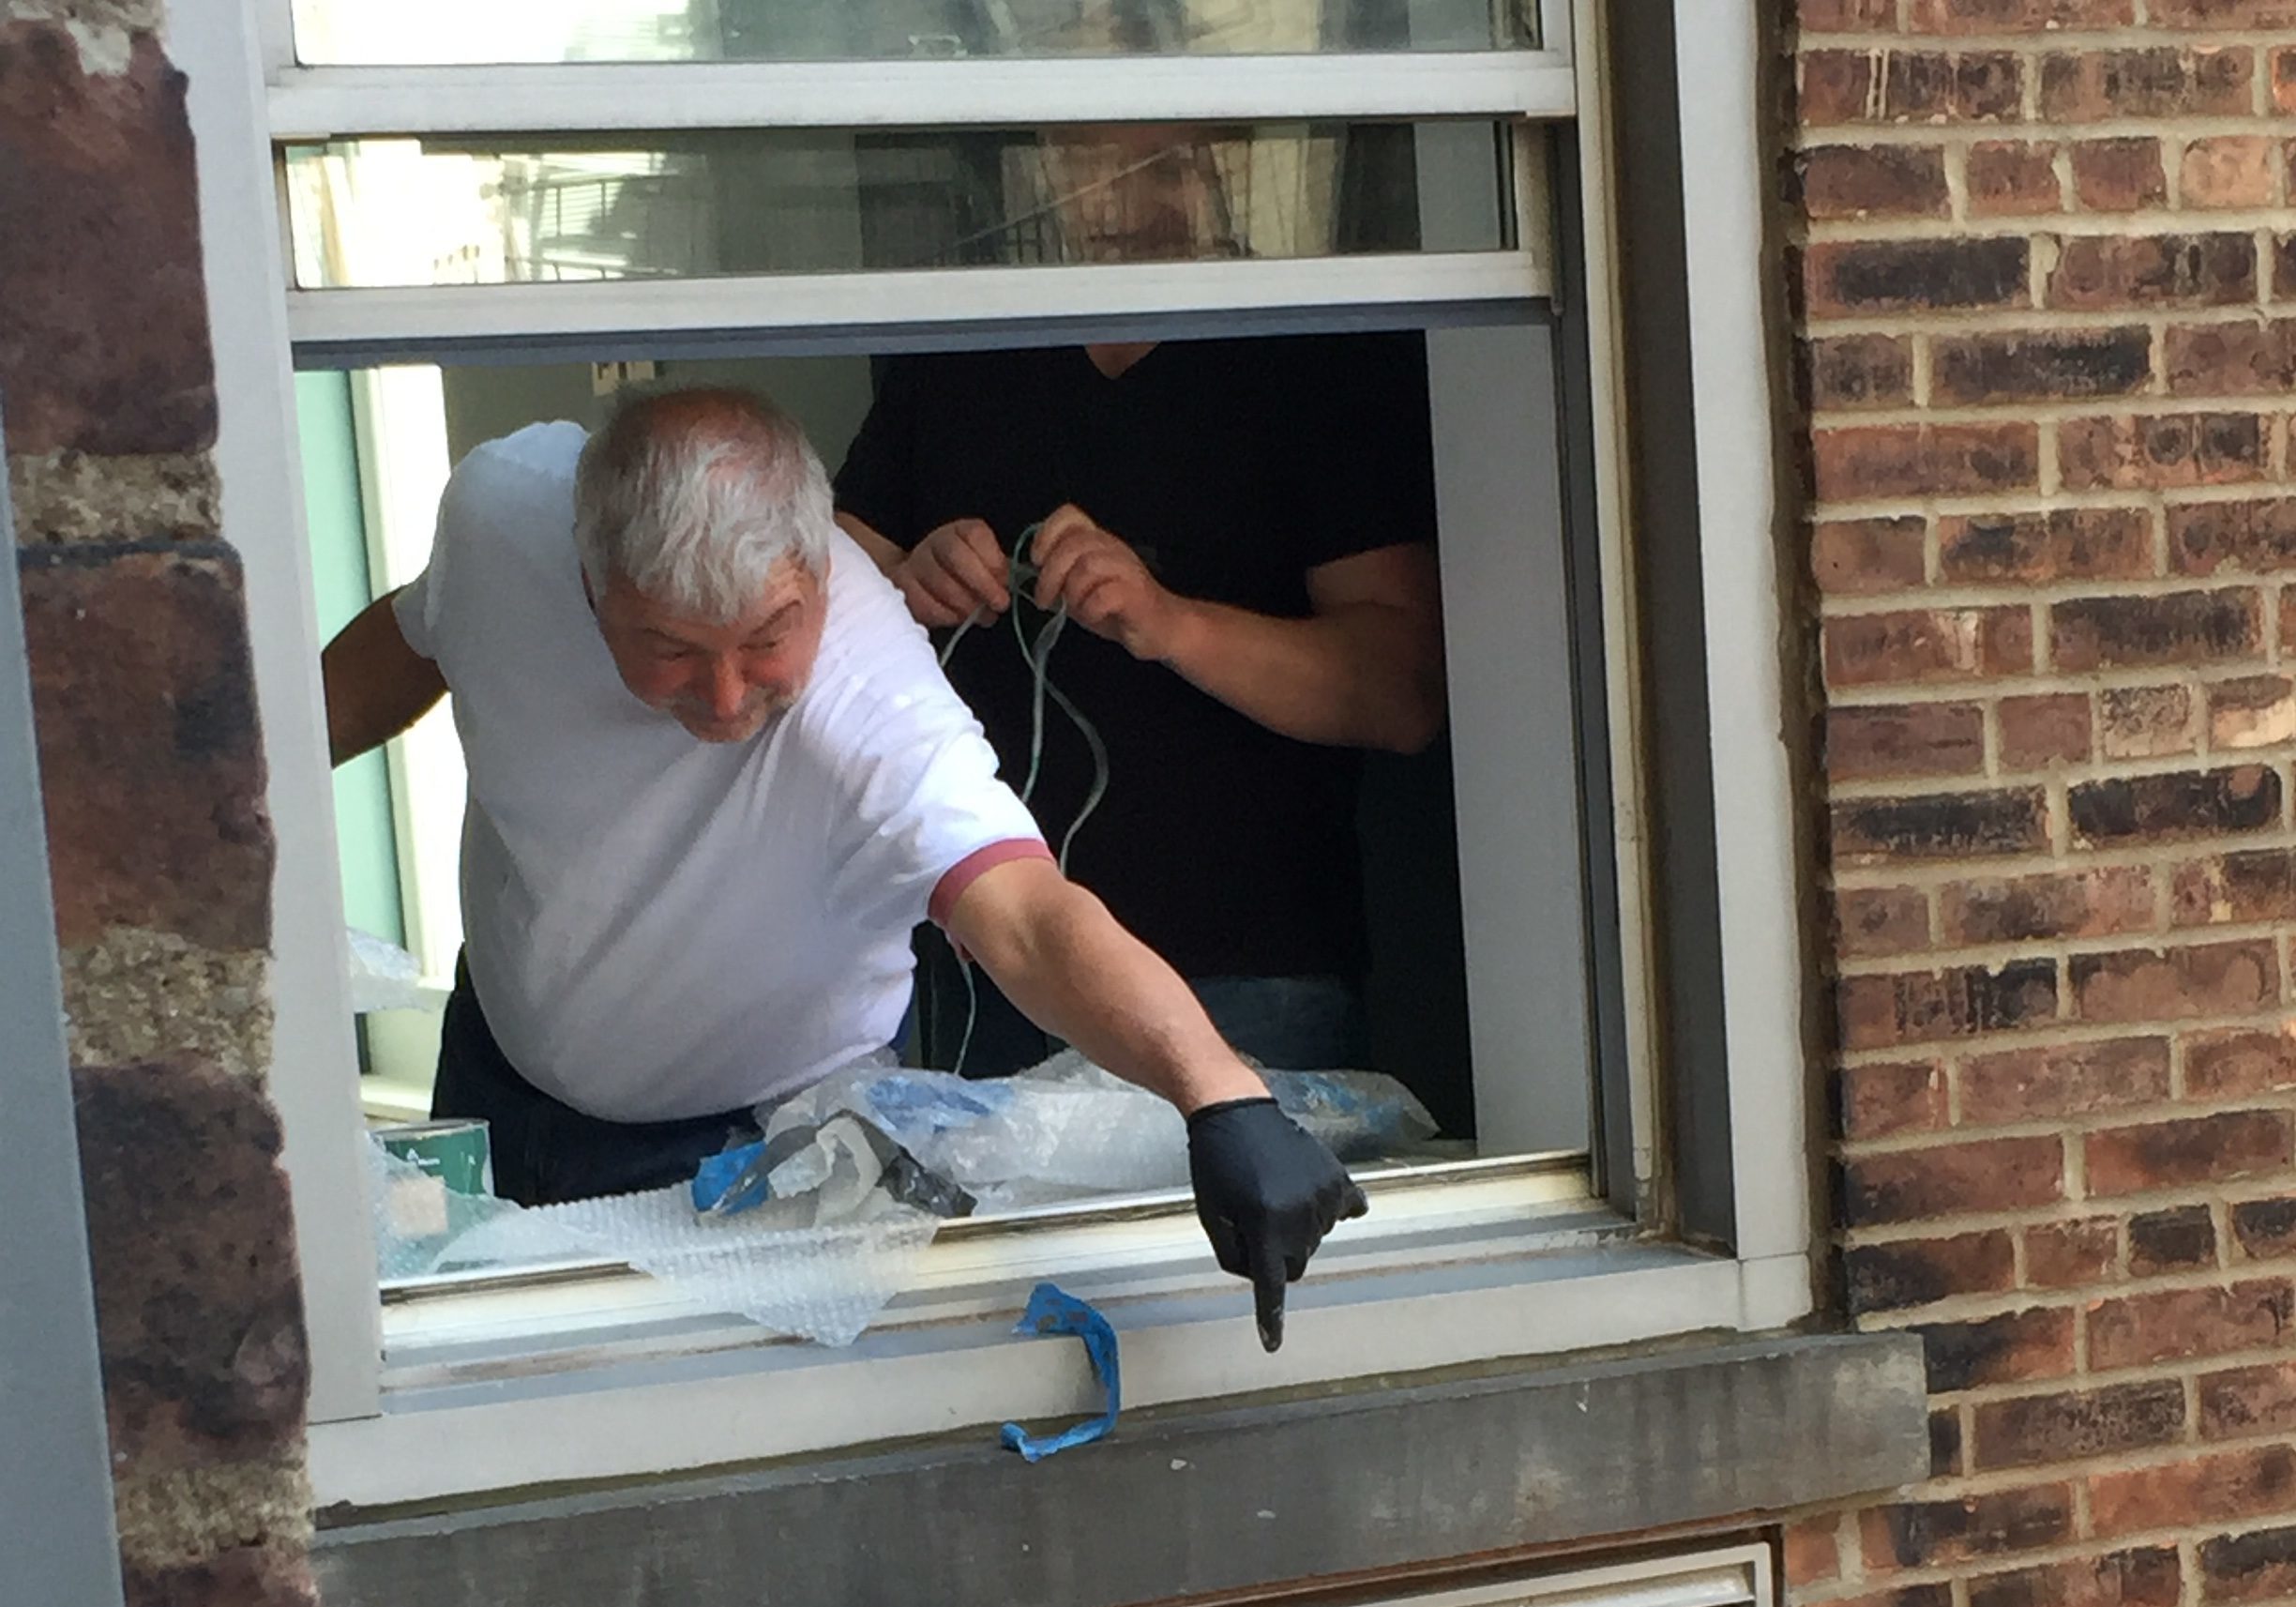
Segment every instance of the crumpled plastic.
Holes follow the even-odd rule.
[[[386,1009],[430,1008],[435,1001],[422,985],[419,963],[412,953],[356,928],[346,928],[349,943],[349,991],[353,1014],[365,1014]]]
[[[1118,1339],[1111,1326],[1095,1308],[1048,1281],[1037,1283],[1015,1333],[1029,1336],[1073,1334],[1083,1342],[1094,1375],[1102,1391],[1103,1412],[1050,1435],[1034,1435],[1018,1423],[1004,1423],[1000,1430],[1000,1442],[1032,1464],[1058,1452],[1102,1438],[1115,1427],[1121,1409],[1121,1378]]]

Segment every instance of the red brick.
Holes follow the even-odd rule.
[[[2283,1196],[2239,1202],[2231,1206],[2229,1217],[2233,1237],[2246,1258],[2258,1261],[2284,1257],[2296,1253],[2296,1198]]]
[[[2113,867],[2002,878],[1989,877],[1951,884],[1940,896],[1940,928],[1947,944],[1995,944],[2062,938],[2093,937],[2152,929],[2154,900],[2151,872],[2142,867]]]
[[[2044,1023],[2056,1016],[2056,966],[2047,960],[2013,961],[1996,969],[1975,966],[1934,972],[1848,977],[1837,980],[1836,994],[1844,1046],[1854,1050],[1931,1042]]]
[[[2258,573],[2296,567],[2296,497],[2183,504],[2167,510],[2170,563],[2180,573],[2211,575],[2226,569]]]
[[[2066,311],[2116,311],[2121,309],[2214,306],[2247,303],[2256,299],[2258,265],[2255,239],[2244,233],[2070,237],[2061,241],[2058,259],[2047,279],[2047,305]]]
[[[2075,956],[2069,963],[2076,1010],[2082,1020],[2098,1023],[2147,1022],[2252,1012],[2277,1000],[2280,992],[2276,948],[2267,940],[2202,945],[2161,950],[2133,950]]]
[[[2184,1084],[2188,1099],[2219,1099],[2243,1098],[2296,1086],[2296,1023],[2267,1029],[2232,1028],[2189,1034],[2184,1039]]]
[[[1947,1123],[1946,1080],[1941,1065],[1932,1061],[1856,1066],[1843,1069],[1839,1081],[1842,1136],[1854,1141],[1943,1129]]]
[[[1844,1224],[1854,1227],[1926,1220],[1971,1211],[1991,1211],[2048,1205],[2062,1199],[2062,1149],[2054,1135],[1993,1139],[1850,1158],[1842,1166]]]
[[[2034,1308],[1981,1319],[1926,1325],[1918,1330],[1924,1336],[1927,1388],[1934,1396],[1989,1386],[2066,1377],[2075,1372],[2075,1313],[2070,1307]],[[2047,1539],[2063,1538],[2052,1530]]]
[[[2271,206],[2277,199],[2270,139],[2256,135],[2226,135],[2192,140],[2185,147],[2181,164],[2180,197],[2183,206],[2205,208],[2252,208]]]
[[[1979,142],[1970,149],[1965,174],[1969,209],[1972,217],[2023,216],[2057,212],[2062,199],[2054,161],[2056,146],[2047,144],[2031,144],[2019,142]]]
[[[2162,1273],[2213,1268],[2218,1263],[2214,1220],[2207,1205],[2194,1205],[2133,1215],[2128,1221],[2129,1270],[2133,1277],[2152,1277]]]
[[[2093,1372],[2137,1366],[2167,1359],[2272,1347],[2282,1343],[2293,1314],[2291,1288],[2285,1280],[2252,1280],[2223,1288],[2181,1289],[2137,1294],[2100,1303],[2088,1312],[2089,1365]]]
[[[1902,705],[1839,705],[1827,709],[1825,734],[1826,770],[1833,780],[1974,774],[1984,765],[1984,719],[1978,705],[1962,704],[1921,704]]]
[[[2204,1599],[2211,1602],[2262,1600],[2296,1593],[2296,1527],[2280,1527],[2214,1538],[2201,1542],[2198,1553]]]
[[[1834,595],[1869,595],[1922,585],[1926,578],[1924,520],[1919,516],[1822,522],[1812,530],[1813,571],[1820,590]]]
[[[2199,1427],[2203,1438],[2214,1440],[2261,1433],[2296,1433],[2296,1362],[2278,1362],[2204,1374],[2198,1379]]]
[[[1782,1551],[1785,1578],[1790,1588],[1798,1589],[1834,1580],[1839,1575],[1840,1564],[1836,1538],[1840,1519],[1833,1513],[1829,1513],[1786,1524],[1782,1534]]]
[[[1954,1500],[1899,1503],[1867,1508],[1859,1515],[1863,1558],[1867,1572],[1884,1572],[1896,1568],[1942,1568],[1985,1556],[2034,1549],[2068,1539],[2072,1533],[2072,1492],[2069,1486],[2060,1484],[1997,1492]]]
[[[2185,1418],[2183,1387],[2172,1379],[2080,1391],[2037,1395],[1983,1403],[1975,1407],[1974,1466],[1984,1469],[2031,1465],[2127,1451],[2170,1443],[2179,1437]],[[2164,1607],[2176,1601],[2171,1589]]]
[[[2014,1286],[2013,1247],[2008,1234],[1997,1229],[1970,1235],[1850,1246],[1844,1253],[1847,1303],[1853,1313],[1921,1306],[1956,1296],[2005,1292]]]
[[[1822,33],[1892,31],[1896,28],[1896,0],[1799,0],[1799,27],[1804,36]]]
[[[2105,689],[2098,693],[2097,730],[2099,751],[2107,759],[2155,757],[2194,751],[2198,743],[2191,690],[2182,685]]]
[[[2159,140],[2123,137],[2078,142],[2072,145],[2071,159],[2077,199],[2082,207],[2100,212],[2126,212],[2167,204],[2167,181]]]
[[[2215,30],[2259,29],[2296,26],[2296,0],[2150,0],[2148,21],[2155,27]]]
[[[2282,114],[2296,114],[2296,46],[2277,46],[2273,50],[2269,68],[2271,95],[2273,107]]]
[[[2041,70],[2040,116],[2047,123],[2090,122],[2126,117],[2167,117],[2192,114],[2244,114],[2250,111],[2250,87],[2254,71],[2253,53],[2246,47],[2181,49],[2169,46],[2052,53],[2044,58]]]
[[[2136,1038],[1998,1053],[1972,1058],[1961,1067],[1961,1122],[1975,1125],[2057,1119],[2159,1102],[2168,1098],[2170,1057],[2166,1038]]]
[[[2235,1111],[2092,1133],[2086,1136],[2087,1184],[2091,1194],[2099,1197],[2270,1175],[2290,1165],[2289,1115],[2279,1111]]]
[[[2179,925],[2234,924],[2296,919],[2296,860],[2287,849],[2263,849],[2222,855],[2189,862],[2178,868],[2173,892],[2174,917]]]
[[[1882,1590],[1828,1602],[1825,1607],[1951,1607],[1951,1587],[1942,1581],[1907,1585],[1896,1589]]]
[[[2017,789],[1973,794],[1933,795],[1909,798],[1848,800],[1835,805],[1830,813],[1832,849],[1837,867],[1880,866],[1896,862],[2031,852],[2047,845],[2044,796],[2036,790]]]
[[[1827,681],[1835,688],[1972,680],[2030,672],[2032,663],[2030,611],[2017,607],[1903,611],[1837,615],[1823,622],[1822,636]]]
[[[1999,730],[1999,761],[2006,770],[2043,769],[2050,765],[2078,763],[2088,758],[2092,750],[2089,698],[2077,692],[2002,698],[1996,709]]]
[[[1912,356],[1907,338],[1869,334],[1835,337],[1804,342],[1804,352],[1809,406],[1818,411],[1907,404],[1912,396]]]
[[[2010,120],[2021,115],[2025,65],[2017,54],[2003,51],[1957,53],[1889,49],[1822,49],[1804,52],[1799,60],[1800,119],[1807,127],[1919,122],[1947,124]]]
[[[2171,667],[2259,657],[2262,649],[2261,599],[2251,590],[2189,592],[2143,597],[2084,598],[2056,603],[2051,610],[2053,663],[2062,672],[2081,673],[2103,668]]]
[[[2143,489],[2238,483],[2263,478],[2268,471],[2269,449],[2261,417],[2252,412],[2213,412],[2143,416],[2097,417],[2064,420],[2058,425],[2059,454],[2063,484],[2069,490]]]
[[[1914,33],[1981,34],[2063,29],[2102,29],[2127,26],[2135,21],[2132,0],[1914,0],[1909,18],[1910,30]]]
[[[2259,766],[2243,766],[2232,769],[2117,778],[2078,784],[2067,790],[2067,810],[2075,841],[2081,846],[2110,846],[2129,843],[2168,841],[2271,829],[2281,824],[2283,793],[2277,772]]]
[[[2036,1224],[2024,1229],[2027,1281],[2036,1288],[2066,1288],[2103,1281],[2114,1274],[2119,1248],[2119,1223],[2110,1217],[2094,1217],[2069,1221]]]
[[[1941,148],[1935,146],[1885,145],[1825,145],[1804,150],[1794,159],[1801,176],[1801,200],[1806,215],[1813,220],[1852,220],[1867,218],[1947,217],[1950,209]]]
[[[2211,747],[2222,750],[2282,745],[2296,739],[2296,682],[2284,675],[2257,675],[2213,683],[2207,689]]]
[[[1918,240],[1820,242],[1805,248],[1803,264],[1805,291],[1810,314],[1820,317],[1929,311],[1998,309],[2029,305],[2028,243],[2017,235],[1923,241]]]
[[[2032,489],[2038,484],[2039,426],[2030,421],[2006,420],[1987,423],[1870,425],[1816,431],[1812,438],[1815,493],[1823,501],[1954,495]]]
[[[1934,1478],[1951,1478],[1963,1472],[1961,1429],[1958,1410],[1952,1408],[1934,1410],[1929,1414],[1930,1475]]]
[[[2286,1446],[2265,1446],[2140,1469],[2094,1475],[2088,1480],[2092,1528],[2102,1538],[2149,1530],[2184,1528],[2199,1518],[2213,1524],[2288,1510],[2296,1506],[2296,1451]]]
[[[2275,236],[2273,250],[2273,294],[2276,299],[2287,300],[2296,296],[2296,234],[2282,234]]]
[[[2182,1587],[2178,1554],[2168,1546],[2043,1564],[1972,1580],[1970,1584],[1969,1607],[2176,1607]]]
[[[2296,388],[2296,320],[2242,318],[2232,322],[2170,325],[2164,339],[2165,367],[2170,390],[2176,395],[2283,395]]]
[[[1932,342],[1931,402],[1935,405],[1971,405],[2035,399],[2077,399],[2134,394],[2147,388],[2152,376],[2150,330],[2137,326],[2097,329],[2032,330],[1937,337]]]
[[[1883,957],[1926,949],[1930,942],[1927,896],[1916,887],[1852,888],[1835,894],[1835,947],[1841,955],[1853,958]]]

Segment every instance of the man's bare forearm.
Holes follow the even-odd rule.
[[[437,665],[411,649],[400,629],[393,607],[395,593],[377,600],[344,627],[323,651],[322,661],[331,762],[338,766],[400,735],[438,703],[448,689]]]
[[[1271,730],[1305,742],[1413,752],[1427,746],[1441,729],[1443,709],[1442,659],[1426,624],[1410,610],[1367,601],[1307,618],[1280,618],[1216,603],[1182,599],[1171,645],[1162,657],[1167,665],[1203,691]]]

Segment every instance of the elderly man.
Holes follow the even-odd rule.
[[[345,627],[323,659],[331,747],[340,764],[400,733],[449,690],[470,778],[461,878],[467,946],[445,1028],[433,1114],[490,1120],[500,1191],[529,1203],[659,1185],[686,1175],[760,1103],[793,1093],[892,1039],[910,993],[910,931],[930,917],[1033,1018],[1110,1069],[1168,1098],[1186,1117],[1198,1212],[1223,1268],[1254,1281],[1264,1342],[1280,1342],[1282,1296],[1337,1218],[1364,1210],[1363,1196],[1324,1146],[1283,1116],[1174,973],[1058,870],[899,594],[833,522],[827,476],[793,419],[744,393],[700,389],[639,400],[590,439],[574,424],[536,425],[474,450],[449,480],[427,571]]]

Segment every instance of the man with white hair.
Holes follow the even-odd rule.
[[[448,691],[470,777],[461,872],[466,946],[444,1031],[433,1114],[489,1120],[499,1192],[529,1204],[663,1185],[689,1174],[758,1104],[794,1093],[890,1041],[909,998],[912,927],[930,917],[1040,1024],[1115,1072],[1168,1098],[1186,1117],[1198,1212],[1222,1266],[1254,1281],[1264,1343],[1280,1342],[1283,1294],[1336,1220],[1363,1211],[1364,1197],[1326,1148],[1282,1114],[1175,974],[1056,868],[1030,814],[995,773],[995,757],[894,587],[834,523],[827,476],[793,419],[744,392],[696,389],[642,398],[588,438],[576,424],[536,425],[475,449],[450,477],[426,572],[351,622],[324,653],[330,745],[339,765],[398,735]]]

